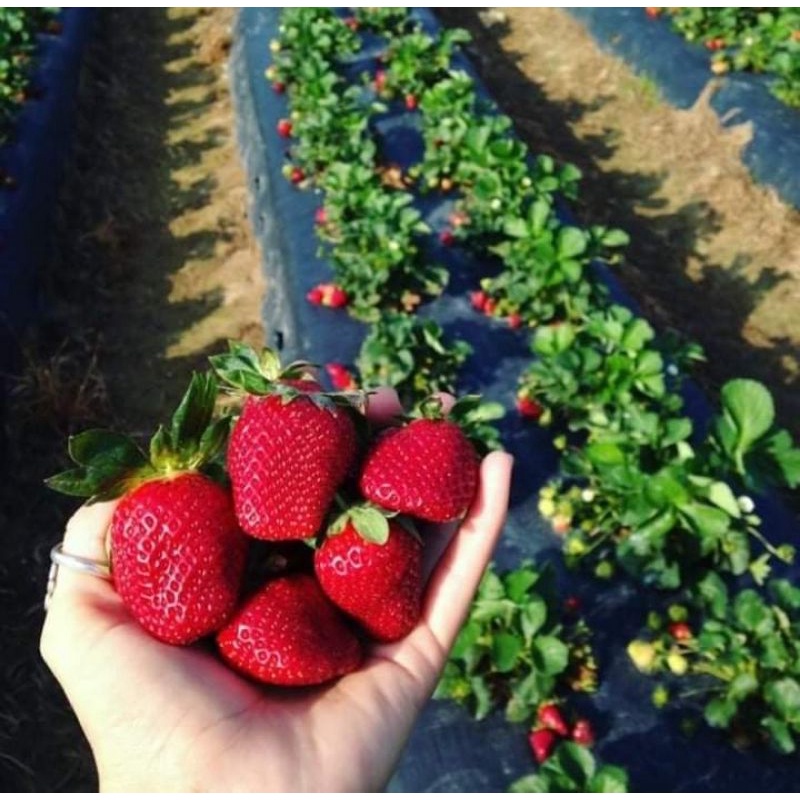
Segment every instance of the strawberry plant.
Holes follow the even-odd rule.
[[[615,765],[599,765],[589,749],[573,742],[563,742],[558,745],[536,773],[519,778],[509,787],[508,791],[521,793],[586,792],[618,793],[628,791],[628,776],[624,769]]]
[[[421,98],[426,89],[448,75],[453,54],[458,45],[470,41],[470,36],[465,30],[456,28],[443,30],[433,37],[418,28],[412,32],[390,39],[386,55],[387,68],[384,90],[387,94],[398,94],[405,98],[412,97]]]
[[[594,686],[595,666],[585,626],[576,623],[566,626],[559,621],[559,609],[552,572],[548,569],[538,570],[528,563],[501,575],[491,569],[485,574],[471,609],[469,618],[458,637],[434,697],[452,699],[466,706],[477,719],[483,718],[496,707],[503,707],[508,720],[519,722],[532,718],[541,704],[553,697],[558,690],[568,685],[576,689],[591,690]]]
[[[354,163],[337,163],[331,166],[322,184],[326,192],[326,210],[328,222],[321,234],[329,246],[320,252],[329,256],[337,281],[350,297],[353,314],[367,321],[375,321],[380,315],[380,308],[398,310],[402,308],[413,309],[424,297],[439,294],[446,282],[447,274],[444,268],[427,261],[420,250],[416,237],[429,231],[420,214],[412,205],[414,199],[408,192],[385,190],[375,172]]]
[[[46,29],[48,23],[60,9],[56,8],[1,8],[0,13],[0,144],[6,141],[10,133],[13,120],[22,105],[28,98],[31,62],[36,48],[36,34]]]
[[[681,373],[689,364],[702,358],[700,348],[670,340],[658,342],[653,327],[624,307],[611,304],[607,309],[589,312],[581,324],[566,322],[540,327],[534,336],[532,349],[537,358],[520,379],[520,395],[537,402],[546,412],[540,416],[540,423],[549,424],[554,414],[566,421],[570,429],[589,432],[624,432],[642,444],[674,443],[681,430],[688,435],[688,420],[670,419],[680,411],[683,403],[678,393]]]
[[[771,77],[770,88],[774,95],[789,106],[800,106],[800,11],[796,8],[669,8],[671,23],[687,40],[701,42],[714,54],[711,59],[711,70],[722,75],[730,69],[763,73]]]
[[[404,313],[384,314],[363,341],[357,364],[365,388],[387,385],[396,388],[404,403],[413,402],[437,391],[454,392],[457,372],[471,352],[471,347],[459,339],[447,345],[441,328],[434,320],[425,320]]]
[[[651,615],[650,627],[657,629],[647,637],[631,643],[629,653],[638,669],[649,674],[671,674],[688,686],[686,696],[693,706],[699,704],[706,722],[712,727],[727,730],[740,747],[766,743],[781,753],[794,753],[800,736],[800,604],[800,589],[786,580],[770,581],[766,597],[749,588],[732,595],[720,577],[712,572],[698,584],[694,614],[697,624],[679,623],[685,627],[679,629],[675,622],[663,627],[660,615]]]
[[[546,509],[562,515],[569,530],[564,543],[568,562],[591,561],[597,567],[610,559],[619,563],[629,574],[661,588],[676,588],[698,579],[710,568],[740,576],[749,571],[759,583],[766,576],[769,556],[790,564],[794,557],[794,548],[787,544],[774,546],[764,537],[752,498],[737,494],[756,478],[739,475],[734,464],[726,470],[719,454],[719,430],[726,431],[727,441],[745,464],[749,454],[766,458],[762,477],[771,476],[774,485],[792,485],[797,480],[796,465],[797,454],[786,431],[772,429],[772,416],[761,416],[766,406],[742,407],[743,397],[769,395],[759,384],[748,382],[732,382],[723,387],[723,411],[712,424],[708,438],[696,445],[689,443],[690,423],[679,418],[652,419],[651,443],[643,446],[624,433],[595,433],[587,446],[569,451],[563,461],[564,473],[580,482],[587,492],[560,482],[550,490],[553,506]],[[754,558],[753,545],[765,552]],[[738,439],[731,433],[738,420]],[[585,502],[575,502],[578,496],[588,498]]]
[[[540,198],[531,203],[523,217],[506,212],[503,225],[504,240],[489,249],[503,260],[504,269],[497,277],[483,280],[480,287],[496,302],[502,316],[515,312],[530,324],[553,319],[581,319],[602,302],[606,293],[604,287],[588,273],[590,261],[603,255],[611,248],[620,247],[627,243],[627,236],[621,231],[597,227],[587,230],[563,225],[557,217],[549,200]]]
[[[410,23],[408,9],[401,7],[359,7],[354,9],[354,15],[360,28],[379,35],[395,36],[403,33]]]

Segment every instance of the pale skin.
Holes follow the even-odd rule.
[[[433,691],[500,534],[506,516],[512,461],[506,453],[492,453],[482,461],[480,485],[474,503],[433,570],[427,586],[422,617],[415,629],[399,643],[370,646],[364,665],[356,672],[319,688],[289,691],[258,685],[237,675],[205,649],[172,647],[152,639],[129,615],[109,582],[61,568],[41,639],[41,654],[62,686],[91,745],[103,791],[323,791],[338,792],[383,790],[394,770],[417,717]],[[65,552],[105,561],[104,540],[116,503],[84,505],[69,521],[64,540]],[[371,399],[368,414],[374,421],[385,421],[401,410],[395,394],[383,390]]]

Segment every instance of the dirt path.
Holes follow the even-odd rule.
[[[629,262],[619,273],[654,322],[675,327],[703,345],[710,359],[700,376],[712,391],[731,376],[744,375],[766,382],[776,395],[783,422],[800,435],[800,240],[800,213],[782,204],[773,192],[756,186],[741,163],[740,152],[751,134],[747,126],[723,128],[708,105],[708,92],[689,110],[678,110],[661,101],[656,84],[635,75],[622,61],[600,50],[580,23],[561,10],[545,8],[487,9],[438,9],[446,24],[466,26],[473,35],[475,56],[489,88],[531,148],[577,164],[584,172],[579,213],[583,220],[617,224],[632,233]]]
[[[43,477],[64,466],[65,434],[87,426],[115,424],[133,432],[150,432],[182,393],[191,368],[205,369],[207,353],[223,348],[227,337],[261,343],[260,311],[264,288],[260,263],[246,216],[246,186],[235,146],[226,62],[233,11],[224,9],[101,10],[81,91],[75,154],[66,178],[59,224],[59,247],[49,275],[52,318],[32,347],[30,366],[17,387],[8,424],[11,454],[0,490],[0,527],[4,557],[0,561],[0,629],[4,651],[0,671],[0,787],[6,791],[86,791],[96,788],[92,762],[78,726],[37,653],[49,548],[60,538],[65,518],[76,503],[51,496],[41,485]]]

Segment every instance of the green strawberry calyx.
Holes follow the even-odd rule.
[[[295,361],[283,368],[279,357],[272,349],[264,348],[259,352],[245,343],[229,340],[229,352],[209,357],[211,365],[230,393],[263,396],[279,396],[285,405],[299,397],[307,398],[320,408],[332,411],[338,406],[350,406],[362,411],[366,408],[367,393],[362,391],[352,392],[335,392],[309,391],[304,387],[298,387],[296,383],[306,381],[316,382],[313,371],[318,366],[306,361]]]
[[[89,498],[89,502],[114,499],[126,493],[145,481],[162,477],[171,477],[184,472],[203,470],[213,474],[219,471],[218,459],[224,452],[230,428],[231,417],[224,416],[215,420],[214,414],[219,384],[211,372],[193,374],[190,384],[167,426],[160,426],[152,437],[147,454],[127,435],[108,430],[92,429],[70,437],[68,443],[68,454],[77,465],[44,481],[48,487],[65,494]]]
[[[398,512],[387,511],[371,503],[361,503],[347,507],[335,518],[326,531],[328,537],[336,536],[344,532],[348,525],[352,525],[357,534],[366,541],[378,545],[385,545],[389,538],[390,528],[389,520],[393,519],[411,533],[418,536],[412,522],[405,518],[398,516]]]
[[[457,425],[481,455],[491,450],[502,449],[498,431],[492,423],[504,416],[505,410],[499,402],[484,402],[481,395],[465,395],[457,399],[449,411],[445,411],[441,396],[434,394],[423,399],[413,408],[410,414],[401,418],[405,422],[410,422],[420,418],[435,421],[448,421]]]

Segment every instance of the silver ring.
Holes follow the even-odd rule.
[[[44,611],[48,610],[55,588],[59,567],[64,567],[106,580],[111,580],[111,571],[108,563],[99,561],[63,552],[63,542],[55,545],[50,552],[51,563],[44,602]]]

